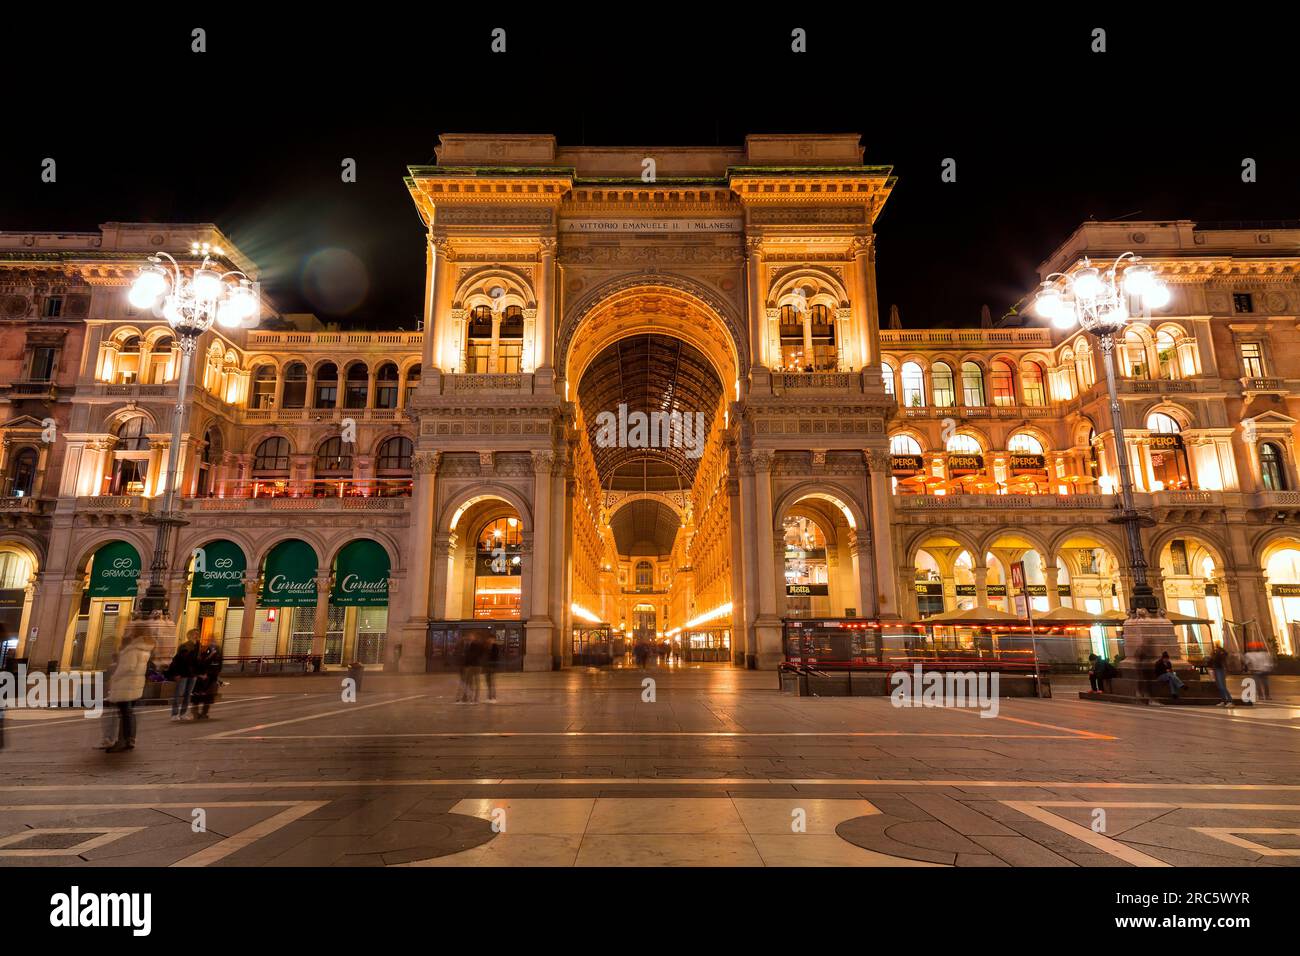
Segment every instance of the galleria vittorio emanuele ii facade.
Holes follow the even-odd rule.
[[[436,165],[412,167],[406,185],[423,224],[427,261],[423,330],[337,330],[264,301],[257,325],[205,333],[196,356],[178,488],[184,518],[166,584],[178,626],[217,634],[228,660],[303,657],[413,672],[449,666],[465,627],[497,627],[509,666],[530,670],[614,663],[637,636],[671,644],[684,659],[772,669],[783,659],[790,622],[816,622],[865,634],[860,647],[920,639],[975,649],[989,637],[973,628],[927,629],[926,617],[967,607],[1047,614],[1062,606],[1096,616],[1125,608],[1134,582],[1116,512],[1116,441],[1128,445],[1150,579],[1163,608],[1201,622],[1181,626],[1190,655],[1221,639],[1240,652],[1242,623],[1289,655],[1300,639],[1300,496],[1294,446],[1300,388],[1300,230],[1173,221],[1087,222],[1043,255],[1043,276],[1135,251],[1169,285],[1169,304],[1129,326],[1117,350],[1123,436],[1114,434],[1097,346],[1081,330],[1057,331],[1027,309],[976,323],[935,315],[929,328],[903,328],[877,300],[875,224],[894,187],[889,167],[864,165],[857,135],[750,136],[742,148],[561,148],[548,136],[443,135]],[[8,653],[69,669],[104,666],[146,581],[166,467],[179,354],[166,321],[131,310],[126,289],[147,257],[163,250],[182,260],[195,240],[221,247],[223,266],[257,277],[258,267],[211,224],[108,223],[90,233],[0,233],[0,477],[0,640]],[[1077,661],[1115,637],[1098,626],[1058,631],[1039,652],[1058,662]],[[1011,566],[1023,566],[1024,588],[1012,587]]]

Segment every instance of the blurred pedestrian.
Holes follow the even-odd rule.
[[[128,627],[116,655],[116,662],[109,677],[108,700],[116,710],[117,726],[115,741],[105,749],[107,753],[114,753],[134,749],[136,741],[136,718],[134,712],[135,703],[143,695],[149,658],[154,648],[147,625],[140,623],[132,623]]]
[[[485,637],[485,643],[483,657],[483,669],[486,685],[486,703],[493,704],[497,703],[496,694],[496,673],[499,665],[500,655],[500,643],[494,633],[488,632]]]
[[[199,629],[193,628],[187,632],[185,641],[179,645],[165,673],[166,677],[174,682],[174,686],[171,704],[171,720],[176,721],[193,719],[188,712],[190,701],[197,675],[197,660],[199,649]]]
[[[1210,667],[1213,673],[1217,688],[1222,699],[1218,706],[1233,708],[1235,704],[1227,685],[1227,677],[1226,673],[1228,654],[1224,647],[1221,643],[1216,643],[1210,657]]]
[[[210,632],[201,639],[195,663],[196,676],[191,698],[193,706],[193,719],[208,719],[210,708],[218,693],[223,662],[223,653]]]
[[[466,632],[462,640],[462,652],[460,681],[456,703],[477,703],[478,698],[480,673],[483,660],[484,648],[481,631],[476,630]]]
[[[1247,670],[1255,681],[1256,689],[1256,696],[1258,700],[1269,700],[1271,696],[1269,681],[1269,676],[1274,667],[1273,657],[1265,645],[1261,643],[1251,643],[1244,657]]]

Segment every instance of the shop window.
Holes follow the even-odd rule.
[[[519,619],[522,582],[521,527],[518,518],[512,516],[498,518],[486,524],[477,538],[474,607],[474,619]]]
[[[1179,424],[1171,417],[1162,413],[1153,413],[1147,419],[1147,428],[1152,434],[1150,440],[1150,455],[1152,475],[1152,489],[1156,491],[1171,489],[1187,489],[1191,486],[1188,462]]]

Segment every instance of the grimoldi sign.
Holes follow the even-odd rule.
[[[726,217],[722,218],[658,219],[612,218],[565,219],[559,222],[559,232],[596,234],[613,233],[666,234],[702,234],[740,232],[743,228],[743,222],[741,218]]]

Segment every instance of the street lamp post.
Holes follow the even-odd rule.
[[[1147,579],[1148,566],[1141,541],[1140,528],[1151,522],[1135,508],[1132,476],[1115,376],[1115,340],[1132,318],[1129,308],[1130,300],[1135,300],[1145,312],[1166,305],[1170,298],[1167,286],[1134,254],[1125,252],[1103,273],[1086,258],[1072,274],[1055,273],[1047,275],[1034,301],[1035,310],[1062,330],[1078,325],[1098,340],[1103,358],[1121,494],[1121,509],[1114,521],[1124,526],[1129,562],[1134,582],[1129,602],[1129,614],[1134,617],[1138,608],[1155,615],[1160,610],[1159,603]]]
[[[240,271],[217,272],[210,257],[224,255],[222,250],[207,243],[193,243],[190,254],[203,256],[202,264],[186,276],[174,258],[163,251],[151,257],[132,284],[128,298],[135,309],[148,310],[168,321],[179,347],[181,362],[177,380],[178,396],[174,411],[161,511],[148,519],[155,527],[155,540],[146,592],[134,616],[158,622],[160,644],[175,637],[175,627],[169,611],[165,577],[169,562],[169,549],[173,529],[186,524],[176,509],[180,445],[187,421],[189,379],[198,340],[215,322],[227,328],[237,327],[257,314],[258,298],[249,279]],[[170,262],[170,270],[162,264],[162,257]]]

